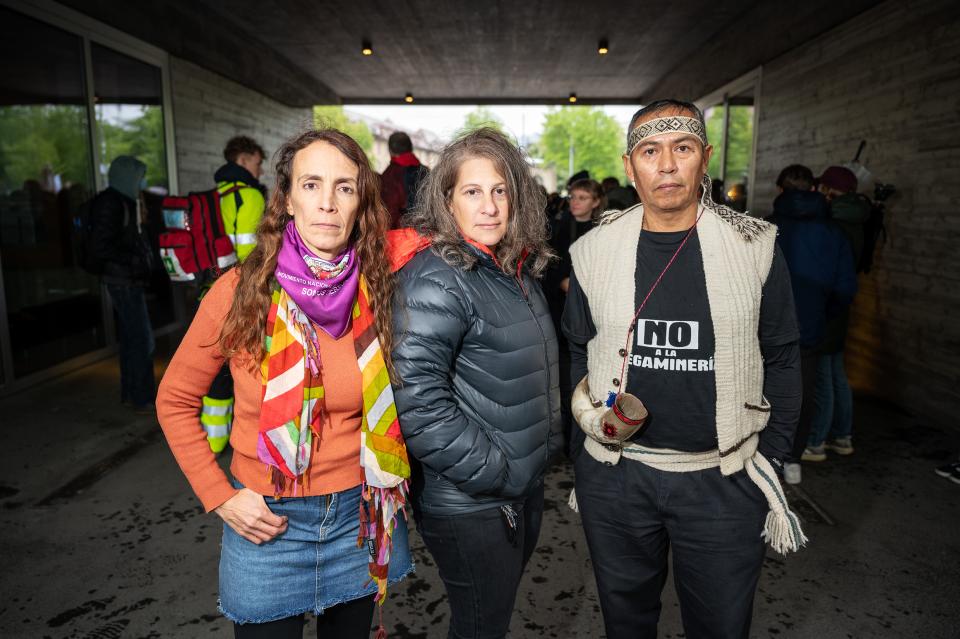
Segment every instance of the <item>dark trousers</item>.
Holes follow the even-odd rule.
[[[317,618],[316,636],[320,639],[336,638],[341,639],[369,639],[375,603],[373,596],[369,596],[339,604],[325,610]],[[304,614],[264,623],[234,624],[234,639],[303,639]]]
[[[791,453],[791,461],[799,462],[808,442],[811,430],[815,407],[815,394],[819,353],[816,349],[801,349],[801,367],[802,399],[800,415]]]
[[[116,312],[119,337],[119,352],[121,383],[121,401],[128,402],[140,407],[154,403],[156,392],[153,365],[154,339],[146,304],[144,289],[140,287],[108,284],[107,289]]]
[[[482,638],[487,639],[505,637],[508,631],[519,583],[525,566],[536,546],[542,519],[544,493],[542,484],[529,498],[512,506],[517,515],[516,528],[511,530],[501,509],[496,507],[477,512],[453,516],[420,515],[418,529],[437,566],[446,590],[451,611],[451,620],[447,638],[452,639]]]
[[[668,573],[668,551],[672,549],[674,580],[681,607],[684,628],[687,638],[746,638],[749,634],[753,602],[765,552],[761,534],[768,509],[766,498],[744,471],[724,478],[718,468],[684,473],[659,471],[627,458],[612,466],[602,464],[583,451],[575,462],[577,499],[595,573],[607,637],[611,639],[655,638],[661,609],[661,595]]]
[[[225,362],[208,389],[206,396],[215,399],[231,399],[234,395],[234,391],[232,375],[230,368],[229,362]]]

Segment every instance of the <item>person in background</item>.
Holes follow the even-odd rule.
[[[564,452],[569,455],[573,423],[570,411],[572,388],[569,383],[570,356],[566,340],[560,333],[560,323],[566,298],[571,266],[569,248],[579,238],[591,230],[600,214],[607,208],[607,201],[602,186],[593,179],[585,178],[571,183],[568,189],[569,213],[553,224],[550,245],[558,259],[548,267],[542,280],[543,291],[549,306],[555,329],[558,333],[562,430],[564,438]]]
[[[145,291],[156,259],[142,227],[143,211],[141,193],[145,185],[146,165],[134,157],[121,155],[115,158],[109,167],[107,188],[96,196],[91,205],[92,249],[95,258],[102,266],[101,278],[106,287],[115,310],[118,322],[121,389],[121,403],[130,404],[137,413],[152,414],[154,410],[155,382],[153,364],[154,338],[146,304]]]
[[[607,208],[618,210],[626,210],[637,203],[636,193],[630,189],[621,186],[618,179],[614,177],[607,177],[601,182],[607,201]]]
[[[256,231],[264,214],[266,190],[259,180],[263,173],[262,165],[266,155],[259,144],[248,136],[235,136],[228,141],[222,153],[226,163],[215,172],[214,178],[221,197],[220,204],[225,233],[231,238],[239,262],[243,262],[256,246]],[[229,366],[225,364],[202,399],[201,422],[206,432],[211,449],[216,453],[221,452],[228,443],[232,426],[234,399],[233,382]]]
[[[543,217],[544,200],[519,149],[495,129],[481,128],[462,135],[443,150],[422,191],[421,205],[410,218],[411,228],[392,232],[406,234],[407,245],[391,243],[395,267],[401,265],[395,306],[393,359],[399,381],[395,389],[400,424],[413,459],[413,504],[419,530],[444,582],[451,613],[448,637],[506,637],[522,573],[537,544],[544,504],[543,477],[552,456],[560,447],[557,342],[547,305],[537,280],[551,258]]]
[[[215,172],[214,178],[217,183],[217,190],[222,194],[229,190],[229,194],[221,198],[221,213],[226,234],[231,237],[238,260],[242,263],[255,247],[257,229],[265,210],[266,187],[259,181],[263,174],[262,166],[265,156],[263,149],[256,141],[246,136],[235,136],[228,141],[223,151],[223,156],[226,163]]]
[[[407,133],[397,130],[388,138],[388,150],[391,156],[390,163],[381,176],[383,200],[390,216],[390,228],[395,229],[401,227],[401,217],[416,207],[420,185],[429,173],[429,169],[421,163],[414,153],[411,139]]]
[[[844,349],[850,318],[850,304],[838,306],[835,314],[828,320],[818,362],[815,389],[815,397],[808,451],[816,459],[825,459],[827,450],[840,455],[852,455],[853,401],[844,363]],[[826,198],[829,204],[831,219],[843,233],[850,248],[854,265],[860,265],[864,247],[864,225],[871,214],[872,204],[867,198],[857,193],[858,181],[854,173],[845,167],[831,166],[817,179],[819,190]]]
[[[829,219],[829,209],[826,198],[817,191],[811,169],[801,165],[790,165],[779,173],[776,184],[780,192],[773,204],[773,214],[767,219],[778,227],[777,241],[789,268],[800,332],[801,368],[803,395],[799,422],[790,457],[785,463],[784,477],[788,484],[801,483],[801,461],[816,462],[825,460],[821,438],[818,445],[811,445],[816,440],[812,429],[818,364],[825,338],[828,319],[848,307],[856,291],[856,276],[850,247],[839,228]]]
[[[223,521],[219,582],[220,611],[234,623],[235,638],[301,638],[305,612],[317,614],[318,637],[368,638],[376,599],[382,601],[387,587],[412,572],[404,507],[409,466],[390,387],[391,313],[394,281],[386,256],[387,215],[380,200],[378,180],[361,148],[351,137],[332,129],[306,131],[283,144],[276,155],[276,188],[248,259],[215,281],[170,363],[157,396],[158,416],[168,444],[206,512],[215,512]],[[234,451],[228,479],[207,444],[197,418],[204,390],[226,362],[232,371],[236,393],[236,419],[230,442]]]

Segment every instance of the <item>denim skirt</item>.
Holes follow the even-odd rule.
[[[374,594],[377,588],[368,575],[369,550],[365,546],[357,548],[361,491],[360,486],[329,495],[277,499],[264,497],[268,506],[275,514],[289,517],[286,532],[260,546],[248,541],[224,524],[219,573],[219,609],[230,620],[237,623],[264,623],[313,611],[316,615],[337,604]],[[388,584],[392,586],[414,570],[408,546],[407,521],[401,520],[394,532]]]

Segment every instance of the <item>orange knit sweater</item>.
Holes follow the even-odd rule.
[[[210,449],[199,419],[203,396],[224,363],[217,342],[239,278],[235,268],[219,279],[204,298],[196,316],[168,367],[160,385],[156,403],[158,418],[172,452],[207,512],[221,505],[236,493]],[[361,378],[351,332],[336,340],[318,330],[328,420],[322,425],[320,441],[315,443],[305,481],[297,487],[297,496],[330,494],[358,486],[362,480],[360,461],[360,432],[362,417],[362,397]],[[231,358],[230,367],[234,382],[235,405],[230,443],[233,450],[231,473],[244,486],[263,495],[272,495],[274,491],[268,466],[257,458],[256,448],[262,392],[262,382],[259,366],[251,370],[248,358]],[[288,482],[283,496],[293,496],[293,482]]]

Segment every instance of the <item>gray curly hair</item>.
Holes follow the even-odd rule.
[[[463,243],[463,237],[450,208],[453,190],[462,164],[471,158],[485,158],[490,160],[504,179],[510,208],[507,230],[503,238],[495,248],[495,254],[502,270],[511,276],[516,275],[518,264],[522,261],[534,277],[540,277],[555,255],[548,244],[547,220],[544,213],[546,201],[542,190],[532,176],[522,152],[502,133],[493,128],[484,127],[462,134],[444,148],[437,162],[422,184],[418,194],[416,208],[405,216],[405,224],[417,230],[420,234],[431,238],[432,247],[443,260],[452,266],[469,269],[475,265],[477,258]]]

